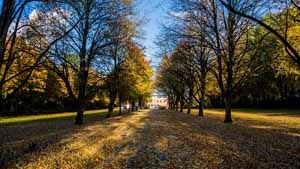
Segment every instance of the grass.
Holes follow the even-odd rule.
[[[249,114],[249,113],[253,115],[253,114],[257,114],[271,116],[300,116],[300,110],[294,109],[254,109],[244,108],[242,109],[232,109],[234,115],[234,113],[236,113],[240,114],[244,113]],[[224,109],[208,109],[205,111],[212,112],[218,112],[223,113],[224,111]]]
[[[232,112],[232,117],[234,122],[239,122],[237,123],[248,121],[254,121],[263,125],[273,126],[290,127],[294,126],[292,127],[300,126],[300,110],[277,109],[273,110],[269,109],[233,109]],[[225,114],[223,109],[206,109],[204,115],[204,116],[208,116],[217,117],[223,119]],[[192,112],[193,115],[197,115],[199,110],[193,109]]]
[[[18,122],[0,126],[0,150],[0,167],[1,162],[10,168],[84,168],[198,168],[291,168],[300,168],[300,117],[297,110],[274,110],[234,109],[232,113],[234,122],[230,124],[223,123],[224,113],[222,109],[207,109],[204,117],[195,117],[198,110],[192,110],[193,116],[165,110],[149,111],[144,111],[106,119],[100,118],[102,110],[87,115],[83,126],[73,126],[73,119],[61,120],[54,118],[43,121],[34,121]],[[59,116],[63,119],[68,117]]]
[[[14,117],[0,117],[0,125],[3,124],[23,123],[28,123],[36,121],[42,122],[40,121],[59,120],[70,120],[75,118],[76,114],[76,112],[64,112],[62,113],[49,114],[37,115],[22,116]],[[85,112],[85,119],[90,118],[94,118],[92,117],[99,116],[103,117],[106,115],[107,111],[107,109],[103,109],[99,110],[90,110]]]
[[[13,161],[21,157],[28,152],[37,151],[41,150],[48,146],[52,144],[61,142],[65,138],[69,138],[73,134],[84,130],[84,127],[98,123],[106,119],[107,112],[105,108],[100,110],[92,110],[84,112],[84,123],[82,126],[78,126],[74,125],[75,115],[76,117],[76,112],[68,112],[52,114],[35,115],[14,117],[1,117],[0,122],[0,167],[5,164],[12,160]],[[112,117],[118,116],[118,112],[113,112]]]

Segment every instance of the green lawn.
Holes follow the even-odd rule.
[[[37,115],[22,116],[16,117],[1,117],[0,115],[0,124],[26,123],[37,121],[59,120],[71,120],[75,118],[76,114],[76,112],[64,112],[62,113],[49,114]],[[300,116],[300,111],[298,110],[278,109],[279,110],[273,109],[275,110],[263,109],[233,109],[233,114],[238,113],[244,113],[249,114],[247,113],[253,114],[251,113],[258,114],[262,114],[272,116],[283,116],[281,115],[290,116]],[[92,118],[99,117],[103,117],[107,114],[107,109],[102,109],[98,110],[90,110],[85,112],[85,117],[84,115],[85,120],[94,119]],[[225,111],[222,109],[208,109],[205,111],[210,112],[215,112],[222,113]],[[193,110],[193,114],[198,112],[196,111],[198,110]]]
[[[234,108],[233,107],[232,112],[233,115],[237,113],[240,114],[247,114],[271,116],[289,116],[300,117],[300,110],[298,109],[258,109],[252,108]],[[209,113],[212,112],[223,114],[224,114],[225,110],[221,108],[208,108],[210,109],[205,109],[205,112]],[[193,109],[192,112],[193,114],[197,115],[198,113],[198,109]],[[187,112],[187,110],[184,111]]]
[[[273,116],[274,114],[274,116],[287,115],[300,115],[300,110],[298,109],[251,109],[247,108],[239,109],[234,108],[233,111],[233,112],[248,113],[262,114],[267,115]],[[224,109],[217,109],[219,111],[224,111]],[[216,110],[216,109],[212,109],[212,110]]]
[[[16,117],[0,117],[0,124],[4,124],[21,123],[25,123],[37,121],[41,121],[58,120],[70,120],[75,118],[76,114],[76,112],[64,112],[62,113],[49,114],[37,115],[22,116]],[[85,120],[87,119],[91,119],[97,117],[103,117],[106,115],[107,111],[107,109],[102,109],[100,110],[90,110],[85,112],[85,117],[84,115]]]

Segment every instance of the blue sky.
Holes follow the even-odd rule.
[[[142,39],[139,40],[139,43],[145,47],[145,53],[148,59],[149,58],[152,62],[152,66],[159,65],[158,64],[160,60],[156,55],[157,47],[155,44],[155,42],[160,33],[162,23],[166,22],[166,17],[169,6],[169,0],[135,0],[135,5],[136,3],[138,17],[143,19],[144,21],[145,22],[141,25],[142,35]],[[2,8],[2,0],[0,0],[0,8]]]
[[[145,23],[142,24],[141,28],[143,32],[142,34],[143,40],[142,38],[139,42],[145,47],[145,53],[147,57],[148,58],[152,61],[152,65],[154,66],[158,64],[160,60],[156,55],[157,47],[155,44],[155,42],[160,33],[162,23],[166,22],[166,18],[168,7],[169,7],[168,0],[136,0],[137,7],[137,11],[139,16],[145,19]]]

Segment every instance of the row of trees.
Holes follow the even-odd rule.
[[[3,0],[0,22],[1,26],[0,35],[0,90],[1,94],[0,101],[2,112],[12,111],[17,112],[37,110],[38,111],[49,111],[54,108],[56,109],[51,111],[63,110],[67,107],[77,109],[76,124],[82,124],[84,112],[88,106],[96,105],[108,103],[108,115],[110,117],[117,100],[120,106],[124,103],[130,101],[134,108],[137,102],[140,106],[146,102],[150,95],[152,70],[149,63],[146,59],[141,48],[134,40],[137,35],[137,27],[138,23],[134,22],[133,3],[129,0],[81,0],[77,1],[69,0],[58,1],[22,0]]]
[[[181,111],[185,105],[188,109],[188,114],[195,101],[199,108],[199,116],[203,116],[203,107],[208,106],[225,106],[225,122],[232,122],[231,111],[232,106],[266,106],[271,105],[290,106],[299,104],[299,77],[300,73],[298,60],[299,50],[299,33],[300,29],[299,16],[299,1],[272,1],[258,0],[254,1],[232,0],[204,0],[200,1],[188,0],[175,0],[173,10],[170,15],[174,22],[164,27],[163,37],[160,41],[164,57],[158,71],[157,80],[157,86],[169,96],[170,108],[176,108],[180,102]]]

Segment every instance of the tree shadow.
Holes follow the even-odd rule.
[[[130,157],[127,164],[127,168],[300,168],[300,137],[292,135],[288,132],[300,133],[300,128],[292,128],[285,130],[280,130],[276,128],[258,128],[254,127],[257,123],[254,121],[241,121],[237,123],[229,124],[224,124],[220,118],[212,117],[206,117],[202,118],[189,116],[181,113],[169,112],[150,112],[153,113],[161,113],[167,115],[156,116],[158,115],[148,116],[153,119],[142,119],[151,122],[156,121],[156,124],[151,124],[150,127],[144,127],[140,137],[143,138],[136,144],[140,146],[134,147],[136,153]],[[174,116],[170,120],[166,116]],[[153,135],[155,133],[158,135]]]
[[[84,132],[88,126],[92,126],[104,122],[106,113],[104,112],[100,112],[98,113],[86,114],[84,117],[84,123],[82,126],[78,126],[74,125],[74,115],[65,117],[57,117],[49,119],[41,119],[25,122],[20,122],[5,124],[0,124],[0,166],[4,167],[14,163],[19,159],[24,157],[26,154],[30,154],[42,152],[50,145],[59,144],[62,146],[69,143],[66,141],[63,142],[61,141],[70,136],[80,132]],[[113,116],[116,121],[121,118],[117,117],[119,113],[114,113]],[[123,115],[128,116],[129,114]]]
[[[81,158],[79,166],[72,166],[76,168],[185,168],[300,168],[300,137],[296,135],[299,131],[300,127],[294,127],[290,126],[285,128],[279,124],[252,120],[246,120],[240,119],[232,124],[223,124],[221,117],[211,116],[202,118],[175,112],[171,112],[163,110],[156,110],[145,113],[140,113],[129,114],[103,121],[96,120],[89,123],[78,129],[73,129],[61,135],[61,138],[53,142],[56,144],[64,138],[79,134],[78,138],[86,137],[79,143],[84,147],[93,153],[89,156],[82,158],[81,153],[82,149],[79,147],[71,152],[79,152],[78,158]],[[67,140],[59,144],[67,145],[72,144],[74,140]],[[52,149],[40,149],[44,154],[51,153]],[[105,135],[99,128],[108,130]],[[62,163],[55,167],[64,167]],[[68,157],[60,160],[68,161]],[[30,161],[30,159],[23,158],[24,161]],[[56,154],[60,154],[60,149],[58,149]]]

